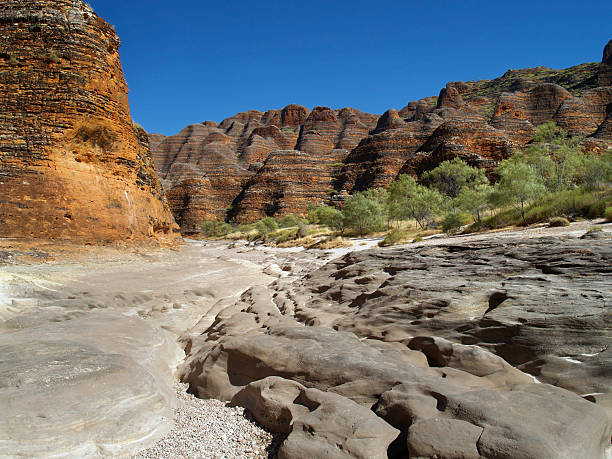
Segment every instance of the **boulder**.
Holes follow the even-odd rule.
[[[400,433],[374,414],[373,412],[346,398],[335,394],[307,388],[298,383],[278,377],[269,377],[251,383],[233,397],[232,404],[246,407],[260,423],[270,431],[289,434],[278,451],[279,458],[313,457],[347,458],[351,457],[368,458],[386,458],[387,449]]]

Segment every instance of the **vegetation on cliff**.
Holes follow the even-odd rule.
[[[208,221],[202,224],[203,233],[207,236],[223,237],[231,233],[280,244],[304,238],[324,227],[337,234],[362,236],[388,231],[382,245],[390,245],[423,236],[406,230],[408,222],[415,222],[420,230],[440,229],[447,233],[455,233],[463,227],[469,232],[515,225],[525,225],[547,221],[556,217],[569,219],[603,217],[612,203],[612,149],[601,156],[585,153],[577,138],[570,136],[551,121],[538,126],[533,144],[500,163],[491,173],[497,182],[492,185],[483,169],[475,168],[458,158],[442,162],[438,167],[416,179],[410,175],[402,174],[386,188],[375,188],[355,193],[346,200],[341,208],[311,205],[305,218],[291,214],[277,220],[269,216],[250,225],[237,225]]]

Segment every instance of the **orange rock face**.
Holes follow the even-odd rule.
[[[438,96],[411,102],[399,111],[391,109],[381,116],[366,114],[353,109],[334,110],[317,106],[311,111],[296,105],[267,112],[248,111],[225,120],[219,125],[207,123],[190,127],[176,136],[163,139],[155,135],[151,136],[157,167],[169,190],[170,204],[184,232],[187,227],[195,231],[202,218],[234,218],[241,221],[305,210],[308,203],[336,202],[329,196],[375,187],[386,186],[401,173],[417,175],[436,167],[441,162],[458,156],[474,166],[490,169],[532,141],[537,125],[553,120],[572,135],[584,137],[583,145],[587,151],[602,152],[612,143],[612,41],[605,48],[602,62],[578,65],[564,70],[554,70],[543,67],[509,71],[493,80],[448,83]]]
[[[85,2],[78,0],[3,0],[0,14],[0,236],[60,238],[88,241],[144,238],[154,236],[171,236],[177,226],[167,205],[150,156],[148,136],[142,129],[133,125],[130,115],[126,86],[118,54],[119,41],[112,27],[96,15]]]

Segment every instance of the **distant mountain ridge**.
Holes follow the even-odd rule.
[[[400,110],[391,109],[381,115],[368,114],[352,108],[336,110],[316,106],[312,111],[299,105],[290,105],[280,110],[242,112],[217,124],[211,121],[188,126],[175,136],[149,135],[156,168],[166,189],[169,204],[184,234],[197,232],[202,219],[231,219],[250,221],[264,216],[304,212],[309,203],[328,203],[340,200],[349,193],[375,186],[386,186],[400,173],[419,175],[444,161],[458,156],[473,165],[489,169],[532,140],[537,125],[552,120],[573,135],[584,137],[583,145],[589,151],[600,152],[612,144],[612,41],[605,46],[602,63],[587,63],[560,70],[540,67],[509,71],[493,80],[448,83],[437,96],[411,102]]]

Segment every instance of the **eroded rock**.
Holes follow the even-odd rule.
[[[0,45],[3,51],[0,57],[0,110],[3,114],[0,131],[0,235],[4,237],[61,238],[84,241],[100,241],[172,237],[176,227],[152,163],[147,134],[131,121],[126,86],[118,53],[119,41],[113,28],[102,19],[83,1],[9,0],[3,2],[0,14]]]

